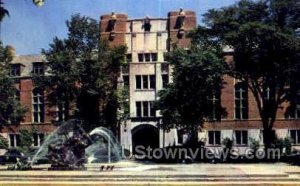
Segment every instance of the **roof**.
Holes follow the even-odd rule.
[[[35,62],[46,62],[46,59],[44,55],[18,55],[20,56],[15,56],[13,59],[11,63],[14,64],[22,64],[26,66],[26,64],[29,64]]]
[[[20,56],[15,56],[11,62],[11,64],[21,64],[23,67],[21,71],[21,77],[27,76],[31,76],[32,69],[33,63],[38,62],[46,62],[46,60],[45,56],[41,55],[18,55]]]

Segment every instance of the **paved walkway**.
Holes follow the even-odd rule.
[[[203,163],[187,164],[145,164],[133,162],[118,162],[120,163],[110,164],[115,166],[114,171],[100,171],[101,164],[93,164],[87,165],[87,171],[47,171],[47,165],[35,166],[33,171],[6,171],[4,166],[0,167],[0,185],[7,185],[11,184],[16,185],[128,185],[132,184],[137,185],[198,185],[211,185],[216,184],[229,185],[239,185],[243,184],[258,185],[262,185],[300,184],[300,166],[294,166],[283,163],[257,164],[207,164]]]

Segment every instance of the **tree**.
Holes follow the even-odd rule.
[[[24,153],[26,156],[31,157],[34,153],[35,151],[33,147],[32,148],[33,140],[33,133],[28,131],[29,130],[23,129],[22,129],[18,132],[20,132],[20,146],[15,149],[18,150],[20,152]]]
[[[1,0],[0,3],[0,22],[2,22],[5,17],[8,16],[9,16],[9,11],[3,7],[3,3],[4,4]]]
[[[18,91],[15,87],[15,83],[14,85],[15,80],[10,75],[10,61],[11,61],[13,57],[12,46],[8,46],[4,47],[1,42],[0,45],[0,101],[0,123],[3,127],[3,125],[12,124],[18,124],[23,118],[25,114],[26,110],[20,103],[18,99]]]
[[[173,82],[169,84],[167,88],[159,92],[159,101],[155,104],[160,111],[162,116],[161,128],[168,130],[174,127],[184,129],[195,139],[198,130],[202,125],[206,119],[212,119],[212,112],[215,111],[221,113],[222,109],[220,104],[214,104],[212,100],[213,96],[217,96],[217,92],[221,89],[222,83],[222,78],[221,78],[225,71],[225,64],[220,56],[221,56],[221,48],[213,45],[213,38],[208,38],[201,27],[193,32],[191,35],[192,39],[192,45],[189,51],[175,46],[173,50],[166,55],[166,59],[173,68],[172,79],[173,77]],[[203,34],[198,35],[200,32]]]
[[[233,5],[217,10],[213,9],[208,11],[204,16],[204,20],[208,30],[215,38],[218,41],[224,45],[230,45],[234,50],[234,66],[231,73],[232,76],[246,83],[254,96],[260,116],[264,131],[263,134],[266,149],[270,147],[275,137],[272,130],[276,117],[277,112],[280,106],[286,99],[286,86],[290,81],[291,75],[300,69],[295,60],[296,53],[299,52],[299,38],[296,38],[295,31],[300,22],[300,0],[272,0],[260,1],[242,0]]]
[[[108,45],[107,41],[99,41],[99,26],[96,20],[77,14],[72,16],[70,20],[66,22],[68,29],[68,38],[64,39],[54,38],[53,43],[50,44],[50,49],[41,51],[47,58],[50,76],[36,77],[38,86],[45,88],[48,93],[47,97],[51,105],[57,105],[63,103],[68,111],[75,102],[78,111],[76,116],[87,121],[87,126],[84,128],[88,130],[100,125],[115,125],[114,115],[117,111],[118,106],[116,93],[117,89],[117,78],[119,75],[120,66],[125,54],[126,47],[122,46],[111,49]]]

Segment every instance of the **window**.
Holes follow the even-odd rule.
[[[150,75],[149,77],[150,83],[150,89],[155,89],[155,83],[156,85],[155,76],[154,75]]]
[[[220,145],[221,143],[221,132],[219,131],[208,131],[208,141],[209,145]]]
[[[144,53],[144,61],[146,62],[150,62],[150,53]]]
[[[33,63],[33,74],[36,75],[44,75],[45,70],[45,66],[44,63],[40,62],[35,62],[37,63]]]
[[[235,85],[235,119],[248,119],[248,92],[246,83],[240,82]]]
[[[142,79],[141,81],[142,76],[140,75],[136,75],[136,89],[142,89],[142,84],[141,86]]]
[[[169,72],[169,64],[165,63],[162,63],[161,66],[161,72],[164,74],[168,74]]]
[[[44,122],[44,97],[43,90],[37,88],[33,90],[33,122],[35,123],[39,123]]]
[[[235,131],[235,141],[236,145],[247,145],[248,143],[248,131]]]
[[[140,101],[136,102],[136,117],[154,117],[156,116],[154,106],[154,102],[152,101]]]
[[[10,75],[16,77],[16,76],[20,76],[21,74],[21,65],[19,64],[13,64],[9,67],[11,68],[10,71]]]
[[[150,31],[151,29],[150,19],[147,17],[144,19],[144,25],[143,26],[145,31]]]
[[[300,144],[300,130],[290,130],[290,136],[292,140],[292,143],[295,144]]]
[[[57,121],[65,121],[67,119],[68,115],[68,111],[67,104],[65,102],[61,102],[57,104]]]
[[[123,84],[125,87],[129,87],[129,76],[127,75],[123,75]]]
[[[131,62],[132,60],[132,54],[126,54],[126,60],[127,62]]]
[[[18,90],[15,91],[14,100],[16,100],[18,103],[20,100],[20,91]]]
[[[20,135],[18,134],[9,134],[9,147],[15,147],[20,146]]]
[[[300,80],[296,80],[292,85],[291,88],[291,92],[290,105],[290,109],[289,107],[287,111],[288,113],[288,118],[299,119],[300,119]]]
[[[156,85],[155,75],[136,75],[136,89],[140,90],[140,89],[144,90],[151,89],[155,89]]]
[[[214,90],[211,96],[210,95],[208,100],[209,102],[209,106],[208,110],[210,111],[210,116],[209,116],[210,118],[208,119],[215,120],[220,120],[221,118],[221,108],[222,110],[221,105],[220,99],[221,97],[221,93],[220,89],[215,89],[217,90]]]
[[[14,108],[12,115],[9,120],[10,123],[13,124],[19,124],[21,122],[22,118],[19,117],[17,112]],[[20,91],[18,90],[16,90],[14,96],[14,98],[13,98],[16,104],[19,104],[20,102]]]
[[[138,61],[141,62],[152,62],[157,61],[157,53],[139,53],[138,56]]]
[[[42,133],[34,133],[33,136],[33,142],[34,146],[38,147],[42,145],[43,144],[45,135]]]
[[[163,74],[162,77],[162,88],[166,88],[169,82],[169,78],[168,74]]]
[[[148,78],[149,80],[148,76],[149,77],[148,75],[143,75],[142,78],[142,85],[143,89],[149,89],[149,83]]]

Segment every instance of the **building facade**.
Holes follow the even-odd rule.
[[[186,134],[179,130],[173,129],[169,131],[164,131],[156,126],[160,123],[160,113],[154,109],[153,104],[158,98],[158,92],[164,88],[172,79],[171,75],[172,69],[164,59],[164,53],[172,50],[172,46],[175,42],[180,47],[188,49],[190,41],[186,34],[195,28],[197,24],[195,11],[178,10],[169,12],[165,18],[156,18],[128,19],[128,15],[115,13],[100,16],[100,37],[108,39],[110,46],[127,45],[126,59],[129,65],[122,67],[119,79],[120,85],[128,87],[129,94],[128,103],[129,101],[130,118],[120,125],[120,144],[132,152],[137,145],[156,147],[162,147],[183,144],[186,139]],[[262,126],[254,97],[244,84],[237,80],[227,75],[223,77],[226,83],[222,89],[219,97],[215,97],[212,101],[220,102],[222,107],[226,108],[227,116],[204,124],[204,128],[199,130],[198,138],[211,148],[221,148],[223,138],[229,138],[233,140],[235,148],[243,149],[249,146],[253,138],[263,144]],[[33,146],[40,146],[46,134],[51,132],[56,128],[54,122],[65,120],[63,106],[49,107],[45,102],[44,93],[33,86],[32,75],[45,75],[46,71],[44,57],[39,55],[15,56],[11,66],[11,72],[16,80],[17,96],[21,103],[29,109],[20,125],[12,125],[1,129],[0,134],[7,138],[10,147],[17,147],[20,143],[19,129],[35,130]],[[300,82],[293,93],[294,97],[293,102],[286,102],[282,104],[278,112],[276,121],[274,125],[274,133],[280,138],[291,137],[294,143],[292,147],[297,148],[300,143]],[[233,61],[233,51],[227,47],[223,52],[227,62]]]

